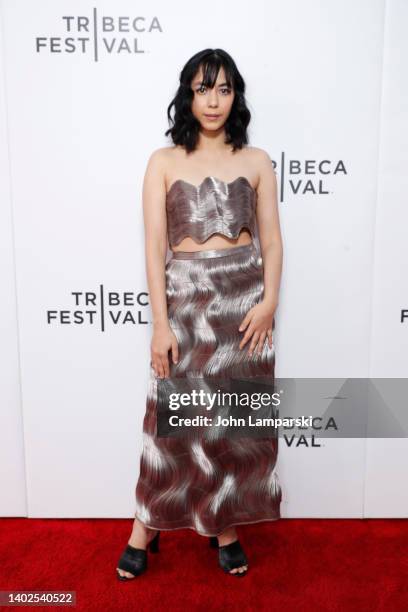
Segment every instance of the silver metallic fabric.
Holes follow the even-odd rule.
[[[190,528],[205,536],[217,536],[230,526],[279,519],[280,515],[281,490],[276,469],[278,450],[278,438],[226,437],[209,438],[205,436],[161,437],[157,435],[157,401],[159,380],[151,367],[145,414],[143,424],[143,448],[140,460],[140,473],[136,488],[136,517],[149,527],[162,530]],[[179,362],[174,365],[169,352],[170,379],[174,381],[203,376],[209,381],[214,377],[250,378],[267,377],[270,381],[274,381],[275,349],[265,342],[262,354],[248,355],[248,343],[241,351],[238,346],[244,334],[237,329],[250,308],[263,298],[263,260],[254,242],[248,245],[220,249],[175,252],[166,264],[166,290],[169,321],[179,343]],[[245,187],[240,181],[234,189]]]
[[[184,237],[190,236],[198,243],[202,243],[215,233],[220,233],[230,238],[237,238],[242,228],[247,226],[254,238],[256,229],[256,212],[257,195],[255,190],[246,177],[241,176],[229,183],[210,176],[205,178],[198,187],[181,179],[176,180],[171,186],[166,198],[167,230],[170,247],[179,244]]]

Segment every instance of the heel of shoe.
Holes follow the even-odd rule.
[[[150,540],[149,547],[149,551],[152,553],[158,553],[159,551],[159,545],[160,531],[157,532],[157,533],[151,541]]]
[[[218,548],[219,546],[218,542],[218,538],[215,536],[209,538],[209,546],[212,548]]]

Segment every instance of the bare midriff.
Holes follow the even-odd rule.
[[[190,237],[186,237],[178,244],[171,247],[172,252],[181,251],[190,251],[188,252],[197,251],[230,248],[236,246],[250,245],[252,241],[251,231],[243,227],[237,239],[232,239],[221,234],[216,233],[211,236],[203,243],[197,243]]]

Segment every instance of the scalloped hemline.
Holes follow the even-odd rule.
[[[228,233],[224,230],[219,231],[215,230],[210,233],[206,234],[205,237],[200,240],[197,234],[186,234],[180,239],[178,239],[178,242],[169,242],[170,251],[174,247],[179,245],[185,238],[191,238],[197,245],[202,245],[208,241],[208,239],[217,234],[226,238],[235,240],[239,238],[241,233],[244,228],[251,234],[252,241],[254,242],[256,238],[256,231],[246,224],[243,224],[237,231],[235,235],[231,233]]]

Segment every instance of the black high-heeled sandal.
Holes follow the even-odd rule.
[[[116,574],[120,581],[132,580],[147,570],[147,549],[152,553],[159,553],[159,541],[160,531],[158,531],[152,540],[148,544],[146,549],[136,548],[128,544],[122,554],[117,566]],[[118,569],[134,574],[132,578],[119,573]]]
[[[237,571],[231,574],[231,570],[247,565],[248,567],[248,561],[246,556],[238,539],[227,545],[219,546],[217,538],[215,538],[217,541],[219,560],[219,564],[223,571],[233,576],[242,577],[247,573],[247,569],[242,572]],[[210,546],[215,547],[213,543],[210,542]]]

